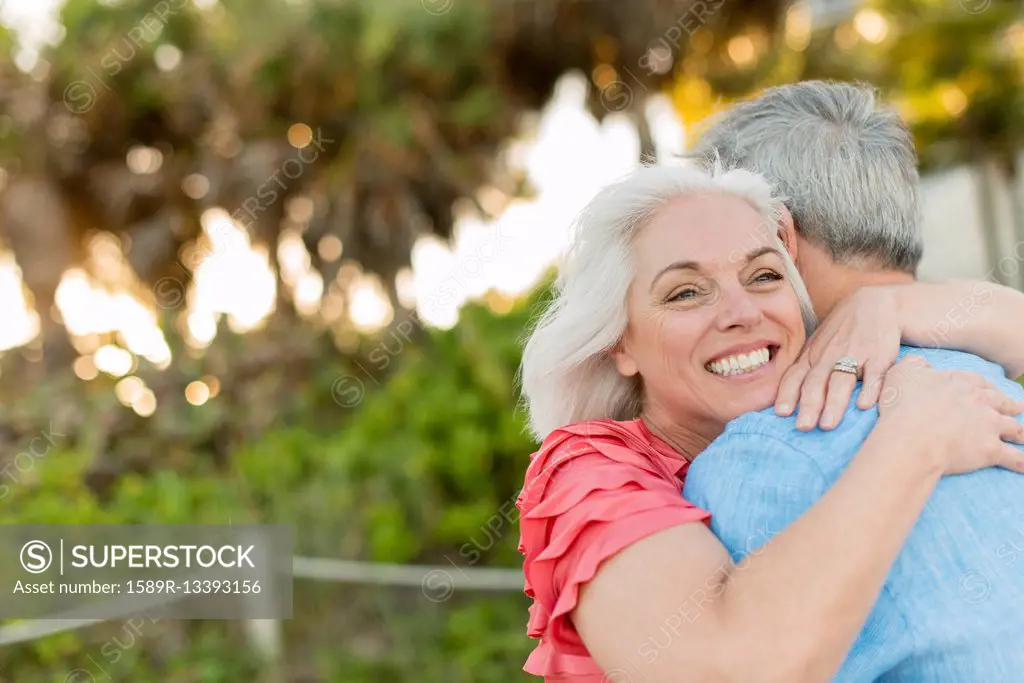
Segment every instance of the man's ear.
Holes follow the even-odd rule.
[[[632,377],[638,374],[639,369],[631,354],[626,350],[624,341],[620,339],[618,343],[611,349],[611,356],[615,364],[617,370],[623,377]]]
[[[775,205],[779,217],[778,224],[778,235],[794,262],[798,262],[798,247],[795,223],[791,214],[785,205],[780,202]]]

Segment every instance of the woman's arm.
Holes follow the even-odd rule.
[[[1020,337],[1024,325],[1024,294],[1008,287],[981,281],[864,286],[838,305],[811,338],[798,359],[788,371],[781,382],[775,405],[778,415],[790,415],[799,404],[797,427],[804,430],[834,428],[842,418],[857,383],[852,375],[832,372],[833,365],[842,356],[852,357],[860,363],[863,371],[863,385],[856,404],[863,410],[874,406],[879,399],[883,376],[898,357],[901,341],[913,346],[948,348],[966,351],[998,363],[1012,379],[1024,373],[1024,343]]]
[[[738,565],[732,565],[725,549],[704,525],[688,524],[657,533],[611,557],[583,589],[572,619],[588,650],[612,682],[676,683],[682,680],[713,681],[826,682],[835,674],[872,608],[891,565],[941,474],[977,469],[986,459],[1023,472],[1021,453],[1003,442],[993,426],[997,414],[1007,415],[1024,407],[979,390],[977,380],[923,369],[913,360],[901,362],[894,371],[903,371],[900,401],[887,411],[837,483],[798,520]],[[659,649],[642,647],[655,637]],[[933,425],[938,415],[948,415],[940,426]]]
[[[890,286],[891,294],[895,297],[902,322],[903,338],[906,343],[917,347],[953,348],[969,352],[992,361],[1002,366],[1009,377],[1016,378],[1024,374],[1024,293],[1008,287],[985,281],[957,281],[945,283],[919,283]]]
[[[752,681],[795,683],[829,680],[838,669],[871,610],[891,566],[941,473],[921,458],[903,458],[904,438],[876,431],[836,485],[789,528],[738,565],[732,565],[727,551],[705,525],[687,523],[649,537],[609,560],[584,590],[572,620],[591,654],[608,673],[619,669],[633,675],[621,680],[673,683],[684,680],[721,682]],[[642,646],[654,637],[658,646],[654,662]]]

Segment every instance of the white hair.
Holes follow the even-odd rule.
[[[767,89],[757,98],[732,106],[707,126],[691,153],[712,163],[718,157],[728,167],[740,167],[759,173],[782,195],[801,235],[825,248],[836,263],[886,268],[915,274],[923,253],[922,221],[919,207],[917,157],[912,136],[896,112],[879,105],[876,90],[866,85],[824,81],[806,81]]]
[[[555,285],[555,298],[538,319],[525,345],[521,369],[522,388],[533,436],[541,439],[558,427],[593,419],[629,420],[638,417],[643,406],[638,380],[620,375],[610,353],[625,332],[627,321],[627,293],[635,271],[631,252],[636,235],[668,201],[678,197],[711,192],[727,193],[745,200],[763,216],[784,258],[786,275],[797,296],[808,333],[814,329],[816,321],[807,291],[793,262],[778,235],[777,199],[766,181],[754,173],[739,169],[724,171],[719,163],[709,170],[690,162],[644,166],[599,192],[577,217]]]

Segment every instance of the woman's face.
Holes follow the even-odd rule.
[[[668,202],[638,235],[632,248],[636,274],[628,292],[628,328],[614,354],[620,374],[642,377],[646,415],[658,415],[713,438],[728,421],[744,413],[764,409],[773,403],[783,374],[797,358],[806,336],[798,300],[787,278],[775,228],[743,199],[720,192],[682,197]]]

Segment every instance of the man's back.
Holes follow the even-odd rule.
[[[1004,470],[992,468],[965,475],[942,478],[896,560],[877,603],[835,681],[951,682],[956,681],[1024,681],[1024,476]],[[737,561],[803,514],[842,473],[878,420],[878,410],[849,409],[837,430],[804,433],[794,429],[795,418],[778,418],[770,409],[731,421],[723,435],[695,460],[688,472],[685,493],[689,500],[712,513],[711,526]],[[1024,388],[1006,378],[1000,367],[969,354],[945,350],[903,349],[924,356],[936,369],[970,371],[981,375],[1016,398],[1024,399]]]

